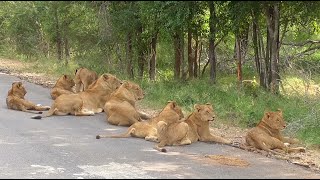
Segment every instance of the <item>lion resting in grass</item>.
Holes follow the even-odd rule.
[[[148,117],[143,113],[139,112],[135,106],[135,103],[139,100],[143,99],[144,97],[144,93],[143,91],[138,84],[132,82],[126,81],[111,95],[110,100],[107,101],[104,106],[104,110],[106,114],[106,118],[107,122],[113,125],[125,126],[129,126],[137,122],[141,121],[141,118],[148,119]]]
[[[92,84],[90,88],[82,92],[75,94],[63,94],[58,97],[53,103],[50,109],[46,115],[42,116],[33,116],[32,119],[41,119],[42,117],[46,117],[54,115],[66,115],[70,114],[72,115],[81,116],[94,115],[95,113],[99,113],[103,111],[103,107],[106,102],[110,97],[111,93],[115,91],[123,83],[118,78],[113,75],[109,74],[102,74],[97,80],[94,84]]]
[[[213,135],[210,133],[209,122],[214,120],[215,116],[212,105],[208,103],[206,104],[194,104],[194,111],[188,116],[184,122],[177,122],[170,124],[163,121],[158,122],[157,127],[158,136],[159,144],[154,148],[165,153],[166,149],[161,148],[167,145],[185,145],[190,144],[197,141],[209,142],[213,142],[225,144],[231,144],[231,141],[218,136]]]
[[[276,152],[272,150],[281,150],[289,153],[294,152],[305,152],[305,148],[301,147],[293,148],[288,147],[288,143],[293,144],[293,143],[297,143],[297,139],[291,139],[287,137],[282,136],[280,131],[284,129],[286,126],[286,124],[284,120],[282,111],[280,110],[279,110],[275,112],[265,112],[265,113],[262,119],[258,124],[257,126],[249,130],[245,138],[247,145],[252,146],[258,149],[264,150],[272,153],[279,154]]]
[[[94,83],[98,78],[98,77],[97,73],[86,68],[81,67],[81,68],[76,69],[75,74],[74,83],[75,81],[75,89],[76,93],[81,92],[79,91],[84,91],[89,88],[90,85]]]
[[[50,106],[38,106],[29,101],[25,100],[24,98],[27,92],[25,88],[22,83],[23,82],[13,82],[12,85],[11,89],[8,92],[8,94],[6,100],[7,107],[10,109],[12,109],[26,112],[38,114],[40,114],[43,112],[36,112],[30,110],[42,111],[45,111],[50,109]]]
[[[53,88],[52,89],[50,94],[53,100],[54,100],[59,96],[63,94],[72,94],[74,93],[72,89],[72,88],[75,84],[73,78],[69,75],[62,75],[57,81]]]
[[[128,129],[126,133],[118,135],[98,135],[97,134],[96,139],[105,138],[123,138],[133,136],[131,137],[145,138],[145,140],[152,141],[157,141],[157,131],[156,126],[159,121],[169,122],[174,122],[178,121],[184,117],[181,108],[176,102],[172,101],[168,101],[168,103],[158,115],[151,119],[146,121],[137,122],[131,125]]]

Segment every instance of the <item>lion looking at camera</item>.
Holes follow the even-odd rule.
[[[292,144],[297,143],[297,140],[282,136],[281,131],[282,130],[286,127],[286,124],[284,120],[282,110],[279,109],[279,110],[275,112],[269,111],[270,112],[265,112],[263,117],[261,121],[259,122],[257,126],[249,130],[245,138],[247,145],[252,146],[258,149],[264,150],[268,152],[276,153],[278,152],[272,151],[277,149],[282,150],[289,153],[294,152],[305,152],[305,148],[301,147],[293,148],[288,147],[288,144]]]

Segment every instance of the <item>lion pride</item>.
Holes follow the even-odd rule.
[[[161,147],[168,145],[185,145],[190,144],[197,141],[208,142],[213,142],[225,144],[231,144],[232,141],[223,138],[210,133],[210,129],[209,122],[214,121],[215,115],[213,110],[213,106],[209,103],[205,104],[194,104],[194,111],[189,115],[187,117],[184,122],[177,122],[170,124],[162,121],[158,122],[157,127],[158,136],[159,144],[156,145],[155,148],[156,149],[163,152],[167,151]]]
[[[98,78],[98,77],[97,73],[93,71],[86,68],[81,67],[77,69],[76,68],[74,81],[75,83],[75,89],[76,93],[83,91],[89,88],[89,86],[95,82]]]
[[[78,116],[83,116],[94,115],[95,113],[99,113],[103,111],[103,107],[105,103],[110,97],[111,94],[118,88],[119,88],[122,83],[116,76],[109,74],[102,74],[92,86],[84,91],[76,94],[63,94],[58,97],[53,103],[50,109],[46,115],[42,116],[33,116],[32,119],[39,119],[50,116],[55,115],[66,115],[70,114]]]
[[[248,131],[245,138],[247,145],[269,152],[277,154],[278,153],[272,150],[274,150],[279,149],[277,150],[282,150],[289,153],[294,152],[305,152],[305,148],[301,147],[293,148],[288,147],[286,143],[288,143],[292,144],[297,142],[297,140],[282,136],[281,131],[282,130],[286,127],[286,124],[283,117],[283,112],[279,109],[278,111],[274,112],[271,111],[265,112],[263,117],[256,127],[253,128]]]
[[[12,85],[11,89],[8,92],[8,94],[6,100],[7,107],[10,109],[12,109],[26,112],[38,114],[40,114],[43,112],[36,112],[30,110],[42,111],[45,111],[50,109],[50,106],[38,106],[31,102],[25,99],[25,96],[27,92],[22,82],[13,82]]]
[[[184,116],[181,107],[174,101],[169,101],[166,105],[158,115],[154,117],[149,120],[133,123],[124,134],[116,135],[98,135],[97,134],[96,139],[105,138],[123,138],[133,136],[131,137],[145,138],[145,140],[152,141],[157,141],[157,131],[156,126],[159,121],[164,121],[169,123],[174,122],[181,120]]]
[[[129,126],[137,122],[141,121],[141,118],[148,119],[145,114],[138,111],[135,104],[139,100],[143,99],[144,97],[144,93],[140,86],[137,84],[132,82],[126,81],[111,95],[110,100],[107,101],[104,106],[104,110],[106,114],[106,118],[107,122],[113,125],[125,126]]]
[[[69,75],[62,75],[57,81],[53,88],[52,89],[50,94],[53,100],[57,99],[56,98],[62,94],[72,94],[74,93],[72,89],[75,84],[73,78]]]

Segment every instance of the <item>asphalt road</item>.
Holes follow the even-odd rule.
[[[5,99],[13,81],[22,81],[27,90],[26,99],[38,104],[51,105],[50,89],[24,81],[10,75],[0,74],[0,178],[70,178],[74,179],[105,178],[149,179],[168,178],[192,178],[196,179],[205,178],[230,178],[234,179],[247,178],[251,179],[280,178],[320,178],[319,174],[310,171],[302,167],[279,160],[268,158],[261,155],[248,152],[232,147],[224,145],[199,142],[185,146],[177,146],[167,147],[168,153],[161,153],[153,149],[154,143],[137,138],[109,139],[95,139],[96,134],[109,133],[120,133],[125,131],[126,127],[113,126],[105,122],[105,114],[101,113],[91,117],[57,116],[49,117],[42,120],[29,119],[33,114],[7,109]],[[205,155],[222,155],[240,158],[248,162],[249,166],[244,167],[224,165],[218,163],[205,157]]]

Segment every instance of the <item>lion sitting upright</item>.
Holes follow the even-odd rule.
[[[265,113],[262,119],[258,124],[257,126],[249,130],[245,138],[247,145],[252,146],[258,149],[264,150],[268,152],[274,153],[278,154],[276,153],[278,152],[272,151],[277,149],[282,150],[289,153],[294,152],[305,152],[305,148],[301,147],[293,148],[287,147],[288,143],[292,144],[297,142],[297,140],[295,139],[291,139],[287,137],[283,137],[280,131],[284,129],[286,126],[286,124],[283,118],[283,115],[282,110],[279,110],[275,112],[265,112]]]
[[[103,107],[106,101],[110,99],[110,95],[118,88],[119,88],[122,83],[116,76],[109,74],[102,74],[90,87],[90,88],[85,90],[85,91],[74,94],[63,94],[57,97],[52,104],[51,108],[46,115],[42,116],[33,116],[32,119],[40,119],[44,117],[48,117],[54,115],[70,115],[68,114],[79,116],[83,116],[94,115],[95,113],[99,113],[103,111]]]
[[[108,100],[104,106],[104,108],[106,115],[106,121],[113,125],[125,126],[129,126],[137,122],[141,121],[141,118],[148,119],[149,117],[145,114],[141,112],[139,112],[135,106],[135,103],[139,100],[143,99],[144,97],[144,93],[143,91],[138,84],[132,82],[126,81],[111,95],[109,102]]]
[[[50,94],[53,100],[57,99],[56,98],[62,94],[72,94],[74,93],[72,89],[75,84],[73,78],[69,75],[62,75],[57,81],[53,88],[52,89]]]
[[[130,126],[126,132],[126,133],[118,135],[98,135],[97,134],[96,139],[105,138],[123,138],[133,136],[131,137],[144,138],[145,140],[157,142],[158,141],[157,134],[157,130],[156,126],[159,121],[162,121],[170,123],[175,122],[181,120],[184,116],[180,106],[174,101],[168,101],[167,105],[166,105],[158,115],[154,117],[149,120],[138,122],[135,123]]]
[[[83,91],[89,88],[89,86],[95,82],[98,78],[98,77],[97,73],[93,71],[86,68],[81,67],[81,68],[76,69],[75,74],[74,83],[75,81],[75,92],[77,93],[81,91]]]
[[[27,92],[25,88],[22,83],[23,82],[13,82],[12,85],[11,89],[8,92],[8,94],[6,100],[7,107],[10,109],[12,109],[26,112],[38,114],[40,114],[43,112],[39,112],[29,111],[32,110],[41,111],[45,111],[50,109],[50,106],[38,106],[31,102],[24,99],[25,96]]]
[[[177,122],[169,124],[165,122],[161,121],[157,123],[159,144],[154,148],[165,153],[166,149],[161,148],[167,145],[185,145],[190,144],[197,141],[208,142],[213,142],[225,144],[230,144],[233,142],[224,138],[211,134],[210,131],[209,122],[214,120],[215,116],[212,105],[209,103],[205,104],[194,104],[194,111],[188,116],[184,122]]]

